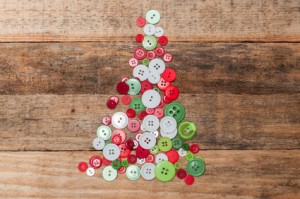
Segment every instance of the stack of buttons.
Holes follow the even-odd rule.
[[[162,182],[167,182],[172,180],[176,176],[180,179],[184,179],[185,184],[190,185],[194,183],[194,177],[203,175],[205,168],[205,163],[203,157],[196,154],[200,151],[199,145],[195,143],[188,143],[197,135],[197,128],[194,122],[185,119],[186,112],[183,105],[175,101],[179,95],[179,89],[173,84],[176,79],[176,74],[175,70],[166,66],[166,63],[170,63],[173,59],[172,54],[165,51],[164,46],[168,45],[168,38],[164,35],[164,31],[162,27],[156,26],[160,19],[160,13],[155,10],[149,10],[145,17],[138,17],[136,21],[137,26],[142,27],[144,34],[137,34],[135,38],[136,42],[143,45],[134,49],[133,57],[129,59],[129,65],[133,70],[133,78],[124,78],[117,84],[116,89],[118,93],[122,96],[120,101],[124,105],[128,106],[127,112],[117,112],[111,116],[104,116],[102,119],[102,125],[99,126],[92,144],[95,150],[103,152],[103,157],[96,155],[92,156],[89,161],[89,165],[85,162],[79,162],[78,167],[79,171],[84,172],[89,176],[95,175],[95,169],[99,169],[102,165],[106,166],[102,169],[102,176],[104,180],[111,181],[117,178],[118,174],[125,173],[128,179],[133,180],[138,180],[140,176],[146,180],[151,180],[155,178]],[[109,109],[115,109],[119,103],[119,96],[111,96],[108,100],[106,104]],[[141,97],[132,98],[131,96],[141,94]],[[126,133],[127,130],[131,132],[129,136]],[[181,165],[187,161],[186,167]],[[135,135],[133,140],[130,135]],[[184,156],[186,160],[181,160]]]

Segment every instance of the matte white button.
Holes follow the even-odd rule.
[[[156,29],[154,25],[150,24],[148,24],[144,26],[144,30],[143,28],[145,34],[151,36],[149,35],[154,35],[156,33]]]
[[[160,76],[156,71],[150,71],[149,69],[148,80],[151,84],[157,84],[160,80],[161,77]]]
[[[93,140],[93,145],[94,149],[98,150],[102,150],[104,148],[105,144],[105,142],[102,138],[98,137]]]
[[[154,71],[158,73],[158,74],[162,74],[164,72],[165,68],[165,63],[162,59],[158,58],[156,58],[152,60],[149,63],[149,69],[150,71]]]
[[[137,158],[137,163],[142,165],[143,164],[145,163],[145,158]]]
[[[117,170],[116,170],[111,166],[107,166],[103,169],[102,174],[102,178],[103,176],[104,180],[108,181],[112,181],[112,180],[116,179],[118,174],[117,175]]]
[[[155,108],[160,104],[161,98],[160,94],[157,91],[153,90],[148,90],[144,92],[142,96],[142,103],[143,103],[145,107],[150,108]]]
[[[155,163],[157,164],[161,162],[161,161],[165,161],[169,159],[168,158],[164,153],[160,153],[156,155],[155,159]]]
[[[154,145],[155,147],[156,142],[156,138],[155,135],[154,135],[150,133],[143,133],[140,138],[139,141],[140,146],[145,149],[151,149]]]
[[[186,151],[181,148],[178,150],[179,157],[180,156],[181,157],[185,157],[187,153],[187,151]]]
[[[146,180],[151,180],[155,178],[155,172],[154,174],[155,165],[152,163],[147,163],[143,165],[141,169],[141,176]]]
[[[175,119],[173,117],[169,116],[166,116],[162,118],[160,122],[160,128],[163,132],[168,133],[172,133],[177,127],[177,123]]]
[[[89,168],[86,170],[86,174],[89,176],[94,176],[95,172],[95,169],[90,167],[91,168]]]
[[[156,27],[155,32],[155,34],[153,34],[157,37],[159,37],[163,36],[164,32],[163,28],[161,27]]]
[[[115,160],[119,157],[120,153],[120,149],[117,145],[113,144],[108,144],[104,147],[103,152],[103,154],[106,159],[111,161]]]
[[[114,127],[118,129],[122,129],[126,127],[128,123],[128,118],[126,114],[122,112],[116,112],[112,117],[112,124]]]
[[[148,115],[144,118],[143,123],[143,125],[146,131],[154,132],[155,131],[159,128],[159,120],[156,116],[152,115]]]
[[[133,70],[133,76],[137,78],[141,81],[143,81],[147,79],[149,74],[149,70],[147,66],[140,64],[141,65],[137,65]]]
[[[159,22],[160,18],[160,13],[156,10],[149,10],[146,14],[146,21],[151,24],[155,24]]]
[[[176,137],[177,133],[177,128],[175,128],[175,130],[170,133],[167,133],[162,130],[160,130],[160,133],[162,137],[167,137],[171,139],[174,139],[172,138]]]

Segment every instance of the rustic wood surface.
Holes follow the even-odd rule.
[[[31,0],[10,0],[0,2],[0,181],[0,198],[159,198],[262,198],[300,198],[300,43],[300,2],[296,0],[266,0],[262,1],[250,0],[181,0],[152,1],[90,0],[85,1],[73,0],[64,1],[56,0],[49,1]],[[197,179],[193,186],[187,186],[178,179],[165,184],[154,181],[147,182],[140,178],[137,182],[129,181],[121,174],[115,182],[107,182],[100,178],[101,168],[94,177],[88,177],[83,173],[79,173],[76,167],[79,161],[88,161],[90,155],[100,154],[92,149],[91,142],[100,123],[101,116],[113,113],[117,110],[125,110],[124,106],[118,105],[117,109],[112,111],[105,108],[105,102],[108,97],[115,94],[115,86],[122,76],[131,76],[131,69],[127,63],[135,47],[134,36],[143,30],[135,26],[135,19],[139,16],[144,15],[148,9],[158,9],[162,16],[159,25],[163,27],[170,41],[165,50],[174,54],[174,61],[167,65],[177,70],[178,78],[174,84],[180,88],[181,94],[179,100],[185,107],[187,112],[186,118],[195,121],[200,130],[194,141],[200,144],[202,150],[199,155],[203,156],[207,165],[206,173]]]

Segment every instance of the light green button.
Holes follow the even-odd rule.
[[[159,152],[159,149],[157,145],[156,145],[150,149],[150,153],[155,155],[156,154]]]
[[[152,50],[156,48],[157,44],[157,39],[153,36],[146,35],[148,36],[145,36],[143,40],[142,45],[146,50]]]
[[[117,175],[117,171],[115,169],[114,170],[112,166],[108,166],[104,168],[102,172],[102,174],[103,178],[107,181],[111,181],[115,179],[116,179]]]
[[[174,177],[176,172],[175,169],[174,165],[171,162],[167,161],[162,161],[156,165],[154,170],[155,176],[158,180],[162,182],[166,182],[171,181]]]
[[[146,14],[146,21],[151,24],[155,24],[159,22],[160,18],[160,13],[156,10],[149,10]]]
[[[131,95],[136,95],[140,92],[141,88],[141,84],[140,83],[137,79],[133,78],[129,79],[126,81],[126,85],[127,84],[129,85],[129,89],[128,94]]]
[[[136,98],[132,100],[129,106],[131,108],[135,110],[137,114],[141,111],[145,110],[146,108],[143,104],[141,99],[140,98]]]
[[[174,165],[175,169],[177,170],[181,168],[182,166],[180,162],[176,162]]]
[[[128,160],[127,159],[123,159],[121,163],[122,166],[127,167],[129,166]]]
[[[169,151],[172,147],[172,143],[171,139],[170,139],[167,137],[161,137],[158,141],[158,149],[159,147],[160,151],[165,152]]]
[[[134,165],[130,165],[126,170],[126,177],[127,175],[128,179],[133,180],[137,180],[140,176],[140,168],[138,166]]]
[[[148,66],[150,62],[150,60],[146,58],[145,57],[142,61],[142,64],[146,66]]]
[[[169,104],[165,109],[165,116],[170,116],[174,118],[177,122],[178,123],[180,122],[184,119],[186,112],[184,108],[180,103],[177,102],[173,102]]]
[[[117,160],[112,161],[111,165],[114,169],[118,170],[121,166],[121,162],[117,159]]]
[[[111,129],[110,128],[110,127],[102,125],[103,126],[99,126],[96,132],[97,136],[102,138],[103,140],[107,140],[111,137],[112,133]]]
[[[153,90],[158,91],[156,92],[160,93],[160,90],[157,88],[153,88]]]
[[[187,167],[186,167],[189,174],[193,175],[194,176],[201,176],[205,171],[205,164],[201,159],[195,158],[189,161],[188,162]]]
[[[181,148],[182,146],[182,142],[181,138],[177,137],[176,137],[172,139],[172,144],[173,148],[177,150]]]
[[[181,139],[187,141],[187,140],[191,140],[196,136],[197,132],[197,128],[195,124],[196,123],[190,122],[192,121],[183,120],[178,126],[178,133]]]
[[[195,157],[195,155],[190,151],[188,151],[186,155],[187,156],[185,156],[188,161],[194,159]]]

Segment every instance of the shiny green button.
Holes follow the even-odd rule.
[[[155,24],[159,22],[160,18],[160,13],[156,10],[149,10],[146,14],[146,21],[151,24]]]
[[[187,140],[191,140],[196,136],[197,132],[197,128],[195,124],[196,123],[194,123],[190,121],[184,120],[179,124],[178,129],[178,133],[181,139],[187,141]]]
[[[182,166],[180,162],[176,162],[174,165],[175,169],[177,170],[181,168]]]
[[[173,148],[177,150],[181,148],[182,146],[182,142],[181,138],[177,137],[176,137],[172,139],[172,144]]]
[[[184,119],[186,112],[184,108],[181,103],[175,102],[173,102],[169,104],[165,109],[165,114],[166,116],[170,116],[174,118],[177,122],[178,123],[182,121]]]
[[[141,84],[140,81],[136,80],[138,79],[132,78],[130,80],[129,78],[126,82],[126,85],[127,83],[129,85],[129,89],[128,94],[131,95],[136,95],[140,92],[141,88]]]
[[[158,141],[158,149],[159,147],[160,151],[165,152],[169,151],[172,147],[172,143],[171,139],[170,139],[167,137],[161,137]]]
[[[142,41],[142,46],[147,50],[151,50],[155,49],[157,45],[157,41],[155,37],[153,36],[151,36],[147,35],[146,37],[145,35],[143,42]]]
[[[98,127],[97,132],[96,130],[97,137],[101,137],[103,140],[107,140],[111,137],[112,133],[111,129],[110,128],[110,127],[102,125],[103,126]]]
[[[131,108],[135,110],[137,114],[141,111],[145,110],[146,108],[143,104],[141,99],[140,98],[136,98],[132,100],[129,106]]]
[[[150,60],[146,58],[145,57],[142,61],[142,64],[146,66],[148,66],[150,62]]]
[[[201,176],[205,171],[205,164],[201,159],[195,158],[193,159],[189,161],[188,160],[187,169],[188,173],[192,175],[193,176]]]
[[[156,145],[150,149],[150,153],[155,155],[156,154],[159,152],[159,149],[157,145]]]
[[[118,170],[121,166],[121,162],[119,160],[116,160],[112,161],[111,165],[114,169]]]
[[[140,168],[138,166],[134,165],[130,165],[126,170],[126,176],[131,180],[137,180],[140,176]]]
[[[186,151],[189,151],[190,147],[189,144],[185,143],[182,145],[182,149]]]
[[[128,167],[129,165],[129,164],[127,159],[123,159],[121,163],[121,166]]]
[[[195,158],[195,155],[190,151],[188,151],[185,157],[187,157],[185,158],[189,161]]]
[[[174,165],[171,162],[167,161],[162,161],[156,165],[154,170],[155,176],[158,180],[162,182],[166,182],[171,181],[174,177],[176,172],[175,169]]]

